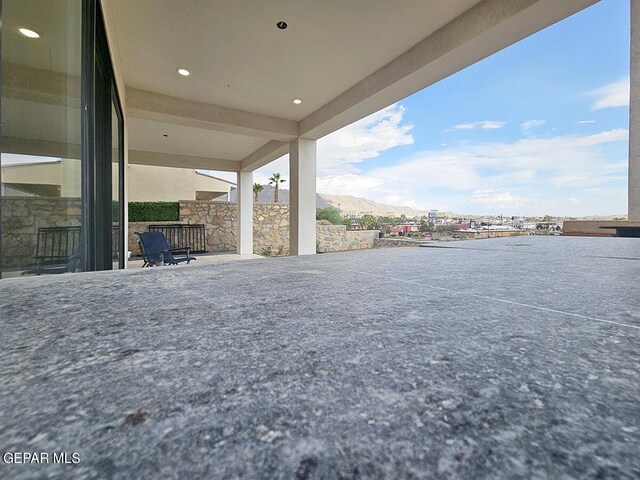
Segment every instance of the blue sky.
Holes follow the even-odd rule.
[[[625,0],[605,0],[559,23],[379,112],[318,141],[318,192],[355,195],[386,203],[472,214],[540,215],[548,214],[572,216],[626,214],[628,139],[629,15],[629,2]],[[263,183],[274,170],[288,176],[287,159],[283,158],[257,171],[255,180]]]

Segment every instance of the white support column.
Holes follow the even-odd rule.
[[[630,81],[630,124],[629,133],[628,206],[628,221],[640,221],[640,0],[631,0],[631,46]]]
[[[253,194],[252,190],[253,184],[253,171],[239,172],[237,174],[237,231],[237,253],[241,255],[246,255],[253,254]]]
[[[316,141],[304,138],[299,138],[289,143],[290,172],[290,255],[307,255],[316,253]]]

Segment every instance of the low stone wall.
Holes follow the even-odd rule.
[[[376,238],[374,242],[374,247],[377,248],[400,247],[416,247],[428,240],[423,239],[419,240],[417,239],[403,238]]]
[[[133,222],[129,224],[129,249],[135,255],[139,255],[139,249],[134,231],[147,231],[150,224],[165,224],[180,223],[205,225],[207,251],[211,253],[236,250],[237,209],[235,203],[204,201],[181,201],[180,206],[180,220],[176,222]],[[266,255],[287,255],[289,251],[289,206],[285,204],[261,204],[254,204],[254,253]],[[341,251],[374,248],[379,231],[347,231],[345,225],[317,225],[318,251],[323,253]]]
[[[581,220],[571,221],[567,220],[563,222],[563,227],[562,236],[583,236],[606,237],[613,237],[617,234],[615,229],[603,229],[599,227],[607,226],[624,225],[640,227],[640,222],[635,221],[617,220],[610,220],[580,221]]]
[[[211,253],[236,251],[237,207],[235,203],[227,202],[199,201],[180,201],[180,216],[178,222],[129,222],[129,250],[135,255],[139,255],[138,239],[133,233],[137,231],[147,231],[150,224],[173,224],[177,223],[192,224],[204,224],[206,232],[206,250]],[[281,204],[254,204],[254,253],[261,254],[269,250],[275,253],[288,254],[289,238],[289,206]]]
[[[4,269],[20,269],[34,265],[38,228],[45,227],[76,226],[81,225],[81,203],[79,198],[20,197],[1,197],[2,227],[2,264]]]
[[[317,233],[317,249],[319,253],[343,251],[373,248],[375,240],[378,236],[378,231],[367,230],[353,231],[347,231],[346,226],[342,225],[317,225],[316,229]]]
[[[36,245],[38,228],[56,226],[78,226],[81,222],[81,202],[79,198],[3,197],[2,202],[2,228],[3,240],[2,251],[4,268],[13,269],[25,268],[33,264]],[[208,201],[180,201],[180,220],[168,222],[130,222],[128,228],[128,249],[135,255],[140,255],[135,231],[148,231],[149,224],[204,224],[206,231],[206,248],[208,252],[221,252],[236,251],[237,208],[235,203]],[[289,251],[289,205],[260,203],[254,206],[254,252],[258,254],[272,254],[287,255]],[[318,252],[331,252],[372,248],[378,245],[378,231],[348,231],[344,225],[317,225]]]

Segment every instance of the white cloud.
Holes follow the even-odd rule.
[[[521,128],[526,131],[526,130],[546,124],[546,120],[537,120],[533,119],[535,120],[530,120],[526,121],[521,124]]]
[[[368,176],[362,174],[349,173],[341,175],[330,175],[317,178],[317,191],[322,193],[333,194],[347,194],[344,192],[349,192],[348,195],[359,197],[366,197],[370,192],[382,189],[385,183],[383,179]]]
[[[386,203],[415,206],[424,210],[432,208],[469,213],[495,212],[499,209],[506,214],[542,214],[550,212],[570,215],[624,211],[625,205],[619,201],[624,195],[612,195],[610,201],[599,197],[597,202],[587,198],[579,204],[567,201],[567,197],[582,198],[577,192],[589,188],[625,189],[619,185],[626,183],[626,158],[613,159],[607,149],[609,145],[627,140],[628,130],[618,129],[587,135],[560,136],[549,138],[527,138],[511,143],[495,143],[459,146],[421,152],[395,165],[372,168],[365,172],[352,172],[318,178],[318,191],[330,193],[355,195]]]
[[[288,154],[255,171],[254,172],[254,183],[259,183],[263,185],[268,184],[268,178],[272,176],[273,173],[280,173],[285,182],[281,187],[284,188],[289,189],[289,156]]]
[[[451,128],[456,129],[473,129],[477,128],[488,129],[499,129],[503,127],[507,122],[497,121],[485,120],[483,121],[478,121],[470,123],[460,124],[456,125]]]
[[[593,124],[597,122],[594,120],[583,120],[576,122],[579,124]]]
[[[402,124],[405,108],[401,105],[395,104],[318,140],[318,170],[320,174],[332,174],[353,172],[356,165],[366,160],[377,157],[383,152],[397,146],[414,144],[414,140],[410,132],[413,126],[409,124]]]
[[[590,92],[589,96],[599,97],[592,106],[591,110],[596,110],[608,108],[623,107],[629,105],[630,79],[628,77],[604,86]]]
[[[531,199],[524,198],[515,196],[510,192],[503,188],[483,188],[473,191],[469,199],[469,203],[479,204],[483,207],[493,210],[501,208],[508,208],[512,209],[521,205]]]
[[[317,190],[324,193],[353,195],[392,205],[405,205],[422,210],[435,209],[472,213],[535,214],[551,213],[561,215],[620,213],[626,210],[626,154],[614,157],[609,146],[628,140],[628,131],[624,129],[610,130],[588,135],[561,135],[543,138],[524,138],[517,141],[456,145],[440,145],[440,149],[418,152],[394,164],[372,165],[365,162],[394,147],[413,143],[410,126],[403,123],[404,107],[394,105],[318,141],[318,169]],[[287,181],[283,186],[289,188],[288,155],[254,172],[254,181],[265,184],[273,172],[280,172]],[[579,199],[579,204],[569,199]]]
[[[414,126],[402,123],[405,109],[401,104],[394,104],[318,140],[317,145],[317,166],[319,176],[354,173],[358,171],[357,165],[365,161],[379,156],[382,152],[398,146],[414,144],[414,140],[410,132]],[[259,183],[266,184],[269,177],[275,172],[279,172],[286,181],[283,188],[288,188],[289,176],[289,165],[288,154],[254,172],[254,181]],[[325,183],[327,188],[334,188]]]

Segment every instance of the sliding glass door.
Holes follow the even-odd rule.
[[[122,114],[117,95],[101,13],[97,0],[1,0],[1,60],[2,78],[0,89],[0,277],[123,268],[123,186]]]

